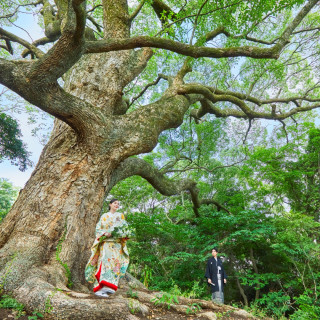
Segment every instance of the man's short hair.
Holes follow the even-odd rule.
[[[213,247],[212,250],[216,250],[214,251],[219,252],[217,247]]]

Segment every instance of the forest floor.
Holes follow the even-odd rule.
[[[137,318],[143,320],[208,320],[208,317],[202,317],[195,314],[191,315],[185,315],[174,312],[162,307],[156,307],[152,306],[151,314],[146,316],[136,315]],[[15,319],[24,320],[29,320],[29,317],[34,317],[30,319],[36,319],[40,320],[42,318],[35,318],[35,316],[30,314],[21,315],[19,318],[18,311],[11,309],[4,309],[0,308],[0,320],[17,320]],[[216,319],[223,320],[234,320],[243,319],[243,318],[227,316],[222,316]],[[151,304],[150,307],[151,309]]]
[[[135,314],[135,312],[131,313],[135,316],[131,319],[152,320],[206,320],[210,319],[215,320],[240,320],[247,319],[242,316],[238,316],[227,311],[225,312],[218,312],[212,313],[212,310],[201,310],[202,315],[198,314],[189,314],[191,315],[182,314],[169,308],[166,306],[155,306],[152,302],[148,303],[144,302],[144,305],[148,306],[149,311],[147,315],[142,315],[141,313]],[[32,314],[24,313],[19,315],[19,311],[12,309],[0,308],[0,320],[38,320],[43,319]],[[100,299],[104,299],[106,298],[95,297],[93,298]],[[223,308],[228,309],[229,306],[225,305]],[[205,317],[202,313],[206,313]],[[254,317],[250,318],[251,319],[255,319]],[[89,320],[88,318],[83,320]]]
[[[79,301],[89,299],[99,305],[98,299],[110,301],[110,305],[119,301],[125,301],[128,307],[127,314],[124,313],[122,319],[131,320],[208,320],[257,320],[259,319],[242,309],[235,308],[228,305],[220,305],[207,300],[193,299],[178,296],[174,296],[166,293],[149,290],[138,281],[131,276],[127,274],[126,279],[122,284],[117,293],[106,298],[100,297],[95,295],[89,291],[85,294],[70,290],[66,293],[70,298],[74,298]],[[12,304],[20,307],[20,312],[16,309],[7,309],[8,306],[3,303],[0,309],[0,320],[23,320],[58,319],[54,314],[41,314],[34,311],[32,314],[23,311],[25,307],[17,302]],[[82,320],[92,320],[97,318],[86,317]],[[109,316],[103,319],[110,319]]]

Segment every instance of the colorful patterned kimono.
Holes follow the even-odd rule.
[[[92,254],[85,269],[85,277],[88,282],[94,283],[94,287],[93,291],[96,292],[105,286],[117,291],[119,280],[125,275],[129,262],[129,254],[126,245],[128,225],[123,214],[116,212],[115,213],[107,212],[102,215],[96,227],[96,238],[91,249]],[[121,232],[117,231],[115,236],[112,236],[101,242],[99,242],[99,238],[104,234],[111,235],[115,228]]]

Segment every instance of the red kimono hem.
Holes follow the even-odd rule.
[[[117,291],[118,287],[115,285],[104,280],[103,280],[97,285],[99,286],[94,287],[93,291],[96,292],[101,289],[105,286],[106,286],[116,291]]]
[[[102,263],[101,262],[99,269],[99,270],[95,275],[96,278],[99,284],[97,285],[99,286],[94,287],[93,291],[96,292],[105,286],[106,286],[116,291],[117,291],[118,287],[115,285],[111,283],[104,280],[100,281],[100,279]]]

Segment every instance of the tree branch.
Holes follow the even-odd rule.
[[[231,213],[216,201],[212,199],[205,199],[201,200],[198,196],[199,192],[195,182],[189,179],[175,180],[171,180],[169,179],[157,169],[150,164],[143,160],[139,158],[126,158],[114,171],[111,177],[107,193],[119,182],[129,177],[136,175],[140,176],[146,180],[159,192],[163,195],[168,196],[177,195],[184,191],[188,191],[191,195],[192,203],[193,201],[195,215],[199,216],[198,208],[203,204],[213,204],[229,213]]]
[[[259,271],[257,265],[256,258],[255,260],[254,255],[252,247],[250,247],[250,257],[254,271],[258,277],[257,286],[256,284],[255,293],[255,300],[256,302],[259,298],[260,294],[260,287],[261,287],[259,279]]]
[[[165,26],[168,24],[169,19],[172,20],[174,20],[178,18],[177,15],[170,7],[160,0],[153,0],[151,6],[152,6],[162,25]]]
[[[97,7],[102,7],[102,4],[100,4],[93,6],[89,11],[88,9],[87,14],[91,12],[95,11],[95,9],[99,8]]]
[[[95,41],[88,41],[86,44],[86,48],[85,53],[97,53],[114,51],[125,50],[143,47],[150,47],[164,49],[195,58],[207,57],[212,58],[218,58],[237,57],[244,56],[259,59],[267,58],[274,59],[278,59],[282,47],[263,48],[248,46],[224,48],[213,48],[201,46],[191,45],[168,39],[158,37],[140,36],[124,39],[111,39]]]
[[[59,32],[54,36],[55,35],[51,35],[51,38],[45,37],[39,39],[33,42],[32,45],[38,47],[36,46],[44,45],[48,43],[51,43],[57,40],[61,34],[59,28]],[[22,57],[24,58],[28,56],[31,52],[31,51],[27,49],[22,52]]]
[[[263,48],[251,46],[234,47],[226,48],[213,48],[201,46],[191,45],[168,39],[164,39],[159,37],[140,36],[124,39],[111,39],[92,42],[88,42],[86,46],[86,53],[96,53],[132,49],[140,47],[151,47],[164,49],[184,55],[196,58],[204,57],[217,58],[237,57],[244,56],[259,59],[267,58],[272,59],[277,59],[279,56],[282,50],[290,41],[290,37],[296,27],[300,24],[303,19],[317,3],[319,0],[310,0],[300,11],[284,31],[275,45],[270,48]],[[157,3],[162,1],[156,1]]]
[[[150,87],[158,84],[158,83],[161,79],[165,79],[165,77],[163,75],[159,74],[156,80],[146,85],[143,89],[137,96],[133,97],[129,105],[129,107],[145,93],[148,89]]]
[[[39,0],[39,1],[32,3],[23,4],[19,4],[15,9],[14,12],[10,13],[6,15],[0,16],[0,19],[7,19],[12,17],[17,13],[19,8],[21,7],[32,6],[36,6],[44,2],[42,1],[44,0]]]
[[[85,24],[85,11],[82,2],[85,0],[68,0],[68,6],[66,23],[62,31],[62,35],[54,46],[40,59],[36,62],[34,64],[27,76],[30,79],[37,79],[43,82],[49,83],[59,78],[80,59],[83,52]]]
[[[32,44],[31,44],[27,41],[7,31],[2,28],[0,28],[0,38],[4,39],[8,39],[11,41],[16,42],[22,45],[28,49],[32,52],[39,58],[43,56],[44,54],[42,51]]]
[[[288,132],[287,134],[286,126],[285,122],[283,120],[279,120],[280,123],[281,121],[283,128],[284,132],[285,132],[287,144],[289,143]]]
[[[197,111],[192,112],[192,116],[199,119],[207,113],[215,114],[218,117],[224,117],[233,116],[239,118],[249,119],[260,118],[278,120],[282,120],[300,112],[312,110],[320,107],[320,103],[315,104],[303,107],[297,107],[280,114],[276,114],[273,110],[270,112],[260,112],[253,110],[246,104],[244,100],[253,100],[257,105],[268,104],[274,102],[282,102],[287,103],[299,99],[304,99],[311,102],[320,102],[320,99],[313,99],[301,97],[300,98],[296,97],[284,99],[277,99],[261,100],[249,98],[244,95],[215,89],[213,90],[222,94],[215,94],[209,89],[210,87],[203,86],[199,84],[188,84],[180,86],[178,93],[183,94],[200,94],[209,101],[201,101],[201,108]],[[234,109],[221,109],[213,105],[218,102],[229,102],[239,107],[241,111]]]
[[[202,17],[210,14],[214,12],[228,8],[236,5],[242,2],[242,0],[235,2],[227,5],[210,10],[204,13],[196,14],[192,14],[184,16],[185,17],[175,19],[173,22],[169,23],[166,24],[163,29],[158,32],[157,35],[159,35],[166,31],[166,29],[170,28],[173,24],[181,23],[183,21],[197,16]],[[183,11],[182,9],[179,13]]]
[[[249,118],[249,123],[248,128],[245,135],[243,142],[244,145],[245,143],[251,128],[252,123],[252,119]]]
[[[249,303],[248,305],[248,299],[244,291],[244,290],[241,285],[239,280],[238,276],[236,276],[236,280],[239,291],[244,300],[245,307],[246,305],[248,308]]]
[[[243,159],[234,163],[227,165],[223,165],[217,166],[212,169],[208,169],[207,167],[200,166],[194,163],[193,163],[192,159],[191,159],[184,157],[180,156],[182,157],[176,158],[174,162],[170,162],[162,168],[161,169],[160,171],[163,173],[183,172],[185,172],[191,170],[203,170],[209,173],[213,173],[215,170],[232,167],[237,165],[238,164],[243,162],[246,158]],[[185,168],[181,169],[170,169],[180,160],[182,159],[186,159],[190,161],[190,164],[188,164]],[[189,167],[191,164],[195,166],[193,167]]]
[[[204,0],[204,1],[200,7],[196,16],[193,29],[192,32],[189,43],[192,45],[193,40],[196,29],[197,28],[199,15],[200,15],[203,8],[206,4],[208,1],[209,0]]]
[[[0,71],[1,69],[0,76],[0,83],[9,88],[10,88],[10,84],[14,83],[14,78],[12,75],[17,66],[17,62],[16,61],[12,61],[1,58],[0,59]],[[27,62],[28,65],[31,62]]]
[[[287,43],[289,43],[290,36],[291,36],[295,29],[301,22],[304,18],[310,11],[318,2],[320,0],[309,0],[307,3],[300,11],[293,20],[284,31],[281,36],[276,46],[283,48]]]
[[[89,16],[87,16],[87,19],[91,21],[93,25],[97,28],[98,32],[102,32],[102,27],[97,23],[93,17]]]
[[[147,0],[141,0],[141,1],[135,10],[131,15],[129,18],[130,23],[132,23],[132,22],[135,18],[140,12],[142,8],[146,1]]]

